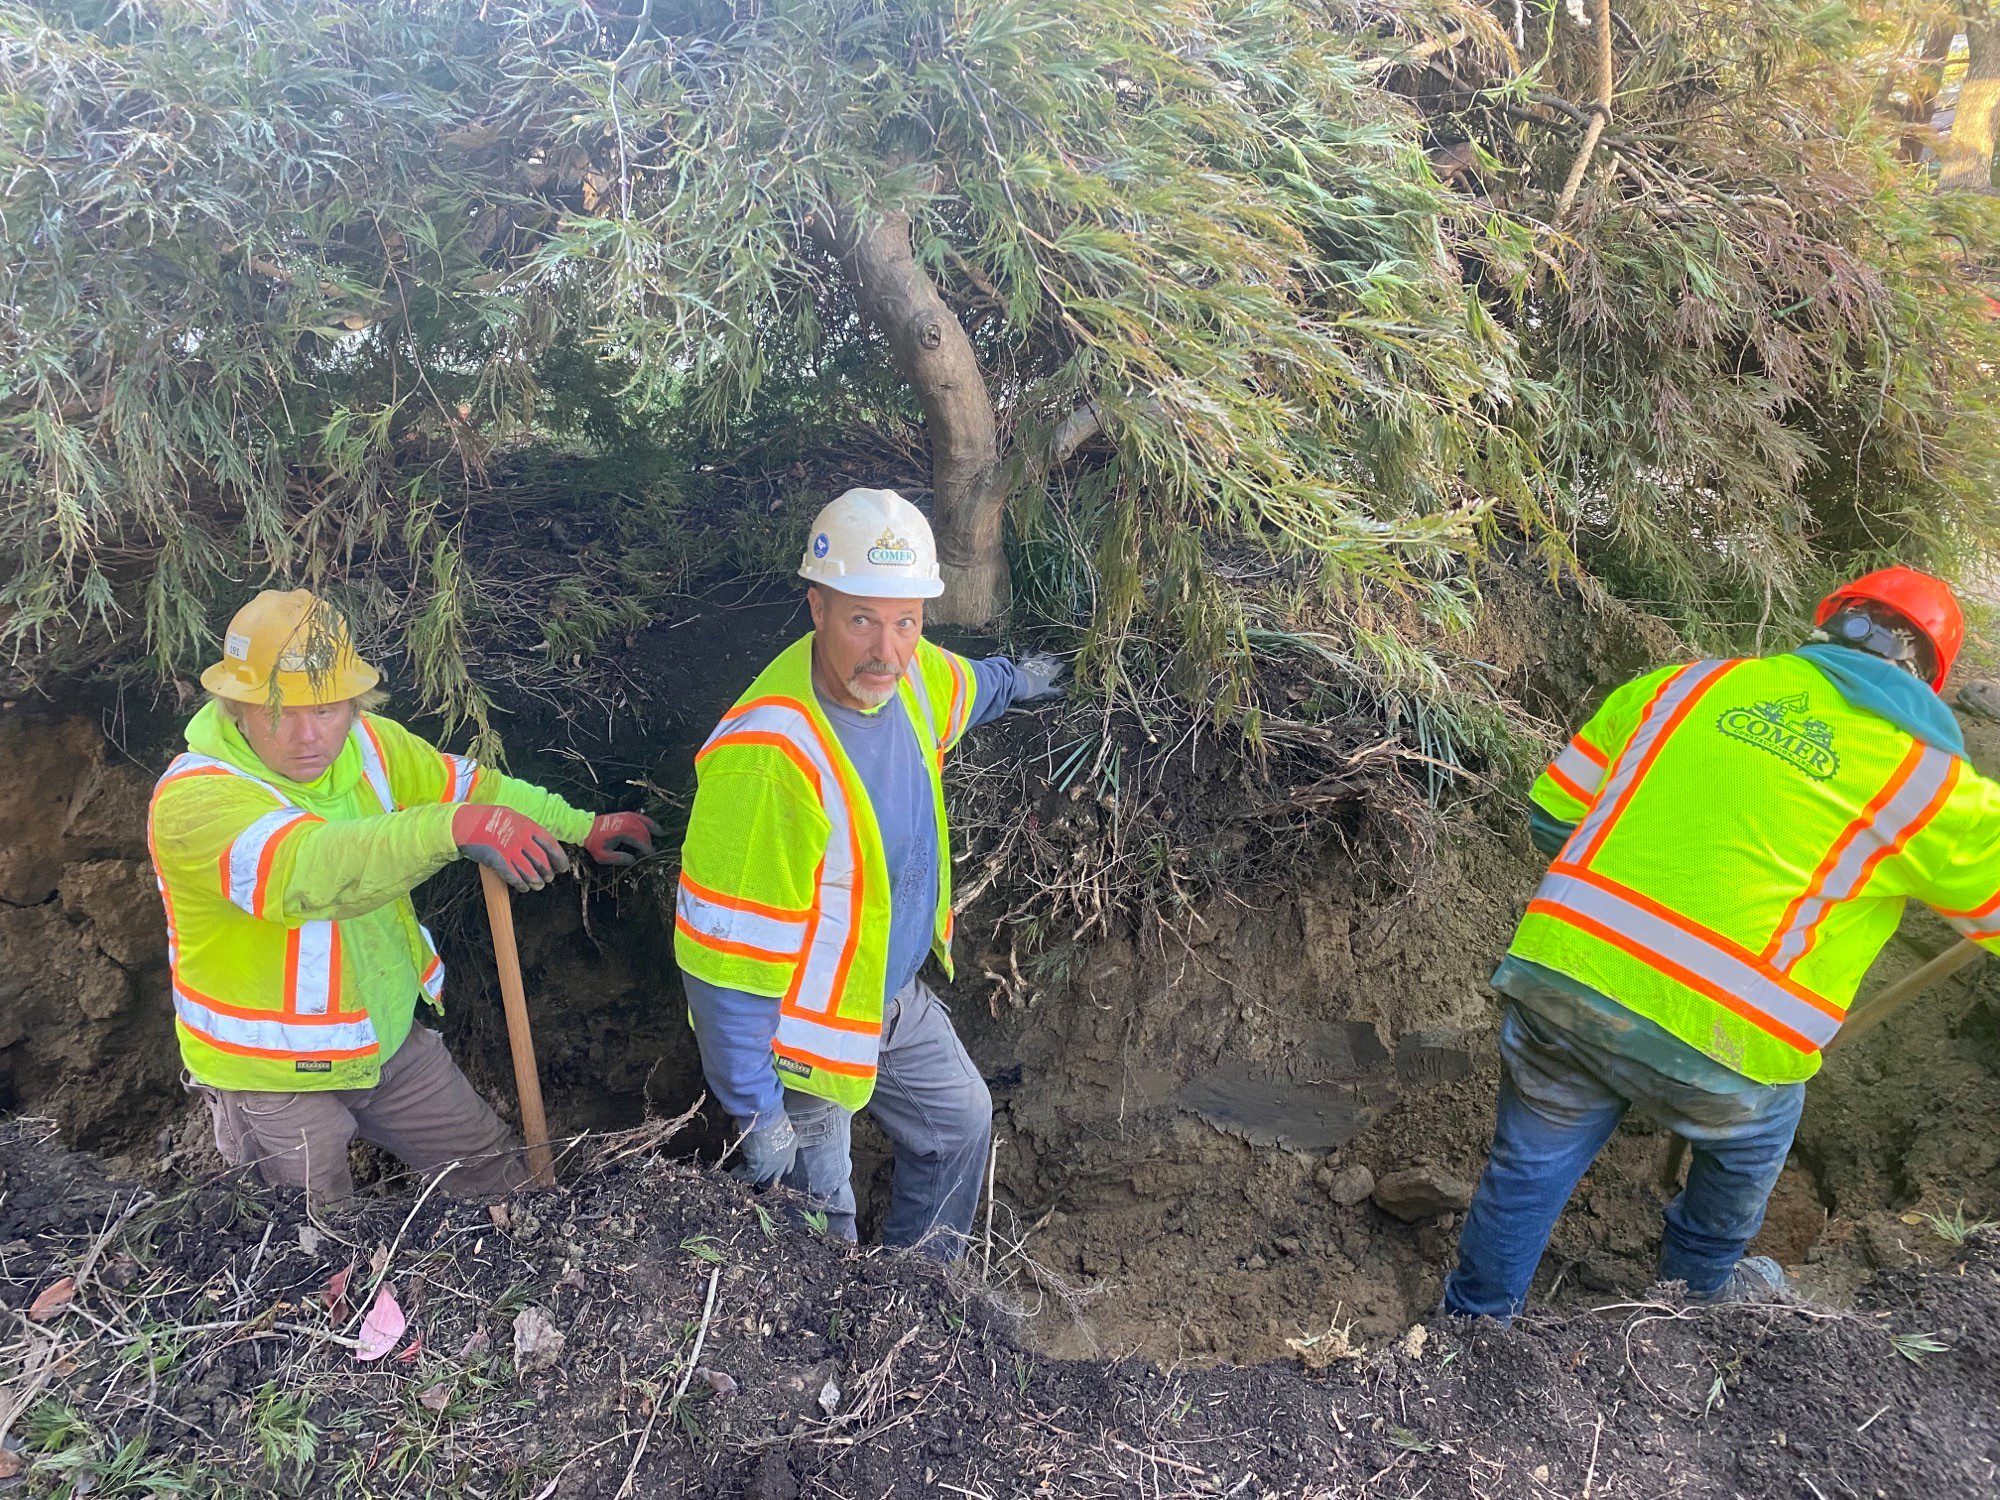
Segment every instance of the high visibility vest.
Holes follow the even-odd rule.
[[[683,970],[714,985],[780,999],[773,1062],[785,1086],[859,1110],[873,1093],[881,1035],[892,899],[879,823],[863,784],[814,694],[809,635],[779,654],[723,718],[696,756],[697,791],[685,842],[676,906],[676,957]],[[927,765],[935,818],[938,882],[932,951],[951,974],[951,849],[942,786],[943,755],[962,737],[974,714],[975,679],[969,662],[923,640],[897,691]]]
[[[184,1062],[197,1081],[229,1089],[295,1091],[351,1062],[371,1064],[352,1082],[373,1083],[382,1046],[368,996],[356,996],[343,963],[345,921],[322,920],[287,926],[268,919],[272,857],[286,837],[324,819],[302,807],[279,786],[225,760],[188,751],[175,759],[156,786],[153,805],[171,787],[201,778],[229,777],[257,788],[272,801],[272,810],[244,827],[220,852],[213,889],[175,889],[165,875],[153,825],[148,830],[157,880],[165,908],[175,1019]],[[358,714],[352,736],[367,786],[383,812],[399,811],[382,738],[370,716]],[[434,1004],[441,1000],[446,972],[431,934],[410,909],[405,916],[419,988]],[[432,751],[445,761],[443,801],[458,802],[469,796],[480,770],[473,761]],[[410,1008],[414,995],[389,999]]]
[[[1852,705],[1809,660],[1790,654],[1763,659],[1702,661],[1658,671],[1620,689],[1545,771],[1532,792],[1538,805],[1575,828],[1536,892],[1509,951],[1591,986],[1752,1081],[1774,1085],[1814,1074],[1867,970],[1895,929],[1909,896],[1931,903],[1969,936],[2000,948],[2000,786],[1882,717]]]

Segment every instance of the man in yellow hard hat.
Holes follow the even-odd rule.
[[[1053,695],[1061,668],[1049,658],[968,660],[923,639],[924,601],[942,592],[931,529],[920,511],[893,490],[853,489],[826,505],[813,524],[799,573],[807,580],[813,631],[777,656],[725,716],[696,758],[698,785],[686,838],[676,912],[676,946],[707,1081],[741,1132],[741,1175],[759,1184],[783,1180],[825,1211],[833,1235],[855,1238],[849,1122],[865,1106],[891,1143],[896,1163],[882,1241],[949,1259],[961,1253],[980,1194],[991,1130],[991,1100],[942,1003],[918,975],[929,953],[951,974],[951,850],[941,783],[942,760],[967,731],[1018,704]]]
[[[436,1032],[415,1022],[419,997],[440,1009],[445,969],[408,893],[456,857],[492,866],[516,889],[538,889],[569,866],[560,842],[578,843],[601,864],[625,864],[650,851],[659,829],[636,812],[593,817],[548,792],[437,748],[374,710],[382,700],[378,672],[357,656],[343,619],[308,590],[261,592],[230,621],[222,659],[202,674],[210,699],[186,727],[187,746],[156,786],[148,836],[166,912],[177,1038],[192,1085],[209,1103],[221,1154],[271,1185],[301,1186],[323,1199],[351,1193],[347,1154],[355,1136],[377,1143],[418,1171],[451,1170],[445,1188],[469,1196],[505,1193],[528,1176],[510,1134],[451,1059]]]

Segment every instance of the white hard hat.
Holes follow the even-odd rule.
[[[893,490],[852,488],[824,506],[813,522],[798,574],[807,580],[847,594],[876,598],[909,599],[938,597],[943,591],[932,530],[924,516],[914,505]]]

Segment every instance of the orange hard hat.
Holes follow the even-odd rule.
[[[1840,587],[1821,601],[1815,615],[1815,625],[1822,625],[1842,606],[1871,602],[1894,611],[1915,627],[1931,644],[1937,665],[1932,687],[1941,690],[1963,644],[1965,629],[1962,611],[1950,587],[1941,580],[1918,570],[1900,565],[1867,573]]]

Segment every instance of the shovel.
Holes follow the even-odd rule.
[[[511,909],[511,895],[507,886],[497,871],[481,865],[480,878],[492,934],[529,1163],[536,1186],[554,1187],[555,1177]]]
[[[1851,1009],[1838,1032],[1822,1053],[1828,1054],[1877,1028],[1921,992],[1964,969],[1983,953],[1981,946],[1969,938],[1962,940]],[[1669,1145],[1657,1183],[1663,1192],[1678,1191],[1690,1146],[1685,1138],[1675,1137]]]

